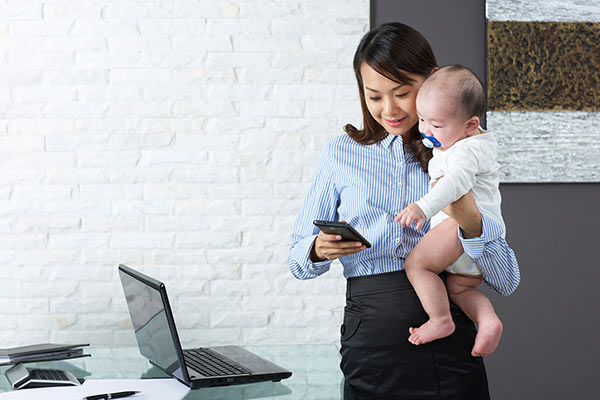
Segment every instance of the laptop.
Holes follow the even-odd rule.
[[[291,376],[291,372],[238,346],[217,346],[182,350],[165,286],[162,282],[122,264],[117,267],[126,299],[140,353],[154,365],[191,388],[243,384],[264,381],[272,381],[276,382]]]

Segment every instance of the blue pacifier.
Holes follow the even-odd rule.
[[[423,145],[424,145],[429,148],[437,147],[441,147],[442,145],[435,137],[431,136],[427,136],[423,133],[421,132],[422,137],[423,137],[422,141]]]

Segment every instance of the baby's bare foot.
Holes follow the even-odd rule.
[[[408,340],[415,345],[425,344],[434,340],[449,336],[454,332],[455,328],[454,322],[450,318],[437,321],[429,320],[424,324],[417,328],[409,327],[409,333],[411,334]]]
[[[501,321],[497,318],[492,318],[481,322],[478,326],[478,331],[475,339],[475,343],[471,353],[473,357],[482,356],[486,356],[494,352],[494,351],[498,345],[503,329]]]

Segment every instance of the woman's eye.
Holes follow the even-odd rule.
[[[380,97],[370,97],[369,99],[372,101],[376,101],[380,100]]]
[[[396,97],[401,98],[402,98],[408,95],[408,91],[407,93],[397,94]]]

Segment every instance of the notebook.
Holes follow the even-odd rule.
[[[30,345],[4,349],[0,349],[0,365],[8,365],[29,362],[34,362],[60,360],[91,356],[88,354],[84,354],[82,347],[89,346],[89,344],[64,344],[44,343],[42,344]]]
[[[226,346],[203,347],[194,349],[182,349],[167,294],[165,285],[161,282],[121,263],[118,269],[140,353],[154,365],[185,384],[192,388],[240,384],[263,381],[278,381],[292,376],[291,372],[240,347],[232,345]]]

